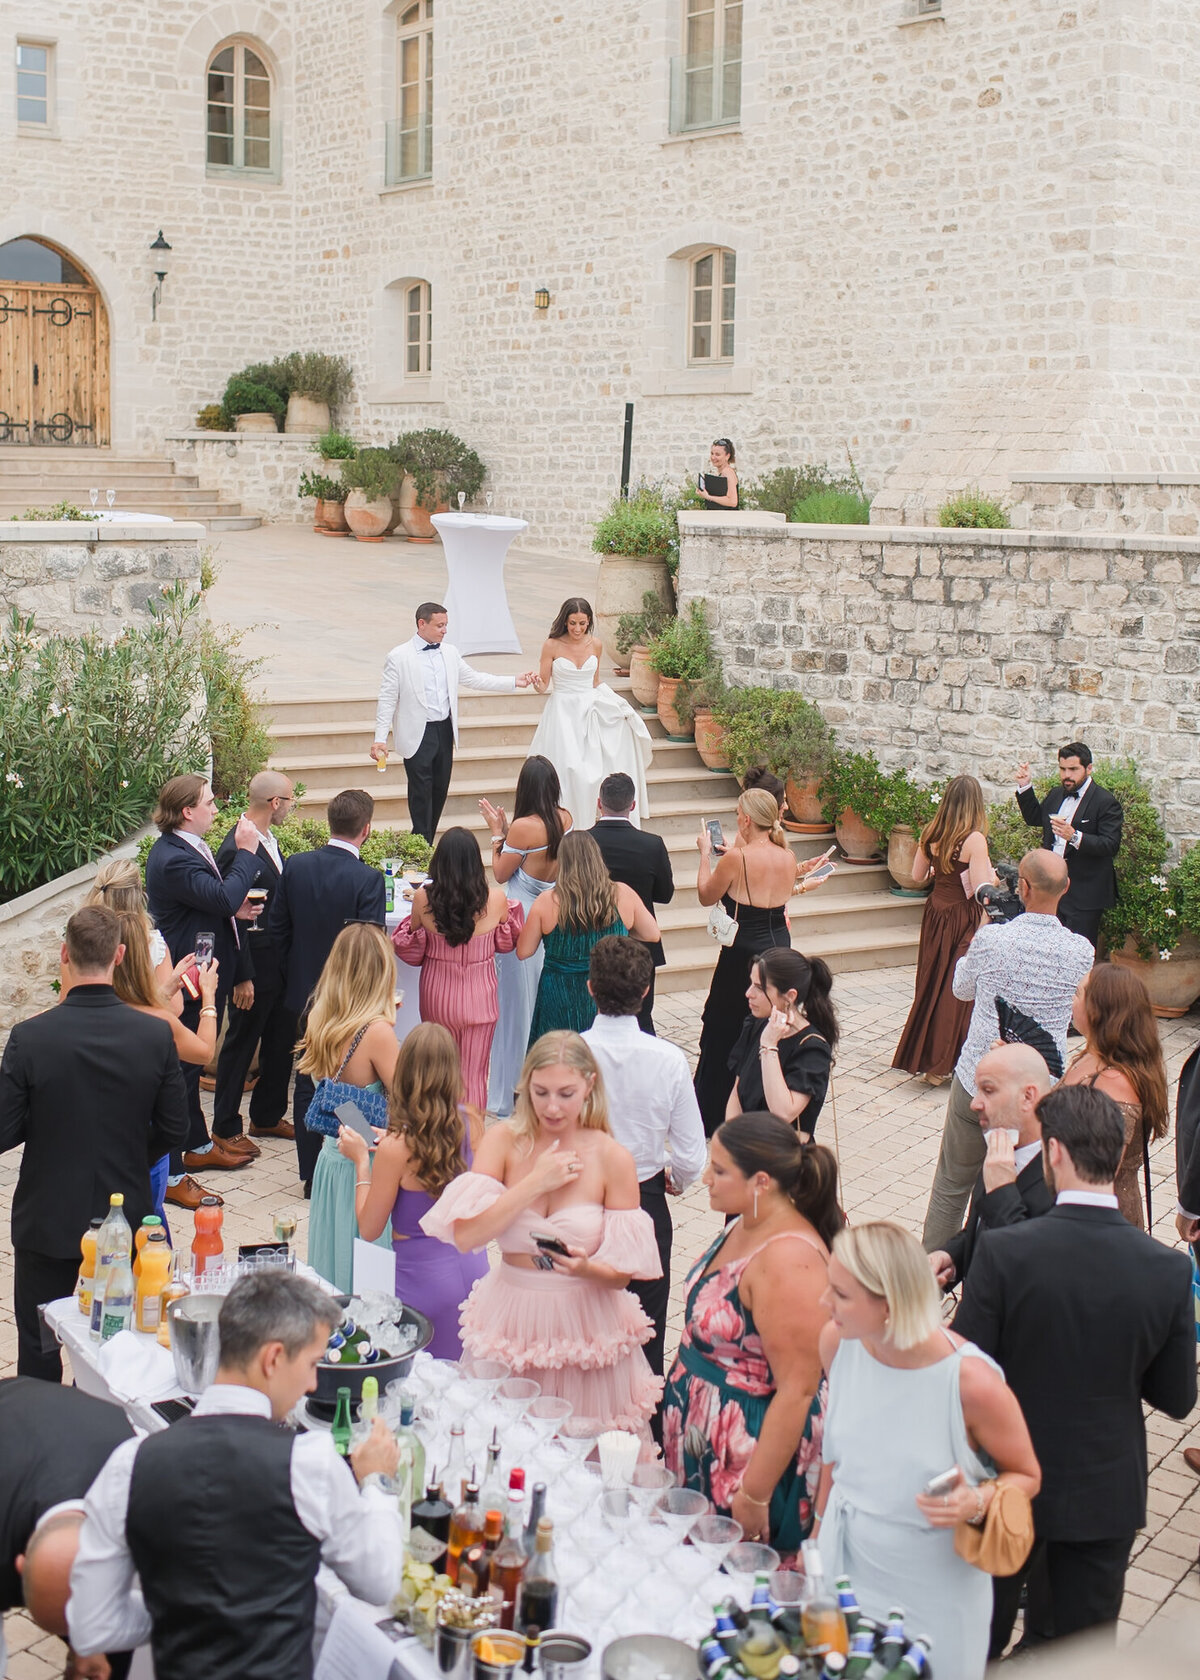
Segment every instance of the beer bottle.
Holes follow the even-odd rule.
[[[822,1680],[844,1680],[847,1664],[847,1657],[838,1651],[831,1651],[826,1655],[823,1666],[820,1672]]]
[[[735,1600],[726,1599],[714,1606],[714,1637],[729,1657],[735,1658],[740,1640],[739,1615],[743,1626],[746,1618],[739,1605],[735,1616]]]
[[[887,1626],[880,1641],[878,1653],[880,1663],[886,1672],[894,1672],[901,1662],[908,1644],[904,1626],[904,1612],[902,1608],[893,1607],[889,1611]]]
[[[339,1387],[337,1391],[336,1408],[331,1431],[334,1446],[339,1455],[345,1457],[349,1455],[352,1433],[352,1426],[350,1406],[350,1387]]]
[[[848,1636],[852,1636],[861,1612],[849,1578],[843,1576],[837,1579],[836,1584],[838,1603],[846,1623]]]
[[[737,1650],[737,1661],[743,1669],[757,1680],[776,1680],[782,1656],[786,1653],[787,1647],[771,1621],[769,1583],[767,1573],[758,1573],[755,1578],[751,1604]]]
[[[860,1614],[857,1619],[856,1627],[851,1635],[845,1674],[846,1680],[863,1680],[875,1664],[875,1646],[879,1628],[873,1620]]]
[[[917,1680],[930,1672],[929,1656],[931,1643],[922,1637],[918,1637],[912,1642],[904,1656],[891,1672],[902,1680]]]

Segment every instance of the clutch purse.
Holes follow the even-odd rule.
[[[372,1127],[386,1129],[388,1121],[388,1099],[386,1093],[373,1091],[333,1078],[324,1078],[316,1083],[312,1100],[303,1118],[306,1130],[337,1139],[341,1124],[334,1110],[346,1102],[354,1102]]]
[[[1001,1577],[1014,1575],[1027,1560],[1034,1541],[1034,1527],[1030,1497],[1016,1484],[1000,1476],[982,1525],[977,1526],[961,1521],[954,1529],[955,1550],[964,1561],[987,1574]]]
[[[708,934],[722,946],[729,947],[735,943],[738,927],[737,918],[729,915],[720,900],[710,908],[707,924]]]

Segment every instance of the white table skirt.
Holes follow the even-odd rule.
[[[431,519],[443,542],[448,580],[446,600],[450,639],[464,654],[481,653],[522,652],[508,604],[504,580],[504,560],[511,541],[529,527],[525,520],[500,516],[447,513],[434,515]]]

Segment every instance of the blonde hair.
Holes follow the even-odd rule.
[[[964,774],[954,778],[948,783],[936,812],[920,833],[920,845],[938,873],[950,873],[955,867],[953,860],[957,850],[970,834],[977,831],[987,837],[988,819],[981,785],[975,777]]]
[[[422,1022],[412,1029],[401,1045],[389,1093],[388,1133],[405,1138],[412,1171],[427,1194],[435,1198],[466,1168],[464,1147],[468,1128],[460,1107],[463,1085],[459,1053],[454,1039],[445,1027],[433,1022]]]
[[[121,942],[125,945],[124,956],[114,969],[113,988],[122,1002],[135,1006],[163,1008],[166,1002],[158,983],[150,958],[149,937],[150,921],[143,910],[119,913]]]
[[[394,1023],[396,974],[393,948],[384,931],[375,924],[356,923],[342,929],[336,939],[315,988],[306,1031],[298,1047],[301,1052],[298,1069],[317,1079],[334,1076],[356,1031],[380,1018]]]
[[[530,1081],[536,1072],[551,1066],[563,1065],[585,1077],[593,1077],[593,1084],[583,1103],[578,1123],[582,1129],[602,1131],[611,1134],[607,1113],[607,1100],[599,1065],[588,1046],[579,1034],[567,1029],[544,1034],[529,1048],[517,1084],[517,1098],[509,1125],[514,1136],[531,1145],[536,1137],[539,1124],[529,1096]]]
[[[567,931],[594,932],[608,927],[618,918],[616,889],[595,840],[587,832],[573,832],[564,836],[559,846],[557,879],[554,888],[558,905],[557,926]]]
[[[919,1345],[939,1327],[941,1320],[939,1293],[927,1255],[916,1238],[897,1224],[885,1221],[875,1221],[843,1229],[833,1240],[833,1254],[871,1295],[886,1300],[889,1316],[887,1339],[899,1352]]]
[[[84,901],[85,905],[100,904],[120,914],[145,911],[146,898],[137,861],[133,858],[110,857],[104,860],[97,869],[93,883]]]
[[[737,809],[755,828],[768,833],[773,843],[787,850],[788,843],[780,822],[780,809],[777,800],[764,789],[755,787],[744,791],[737,802]]]

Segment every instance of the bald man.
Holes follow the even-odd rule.
[[[1036,1109],[1041,1098],[1055,1083],[1043,1056],[1026,1044],[1005,1044],[983,1055],[975,1070],[976,1094],[970,1105],[979,1122],[986,1149],[984,1164],[974,1189],[964,1229],[949,1239],[945,1248],[929,1256],[939,1287],[948,1290],[965,1281],[980,1233],[1042,1215],[1053,1205],[1053,1196],[1046,1185],[1042,1168],[1041,1129]]]
[[[286,1117],[296,1031],[296,1018],[284,1008],[284,975],[278,947],[268,928],[270,901],[282,873],[283,860],[272,829],[286,821],[294,805],[292,781],[277,771],[265,770],[250,782],[246,814],[259,831],[258,870],[249,894],[262,893],[263,912],[242,941],[225,1036],[217,1067],[213,1130],[216,1138],[243,1137],[241,1098],[256,1046],[260,1055],[258,1079],[249,1102],[249,1140],[266,1137],[292,1140],[295,1131]],[[236,856],[230,832],[217,854],[217,864],[224,875]],[[247,1141],[243,1146],[259,1153],[257,1145]]]
[[[945,1251],[951,1238],[961,1230],[965,1210],[984,1161],[986,1146],[973,1106],[978,1063],[999,1038],[996,997],[1028,1015],[1052,1036],[1065,1066],[1066,1038],[1076,986],[1091,969],[1095,954],[1088,940],[1064,927],[1057,915],[1058,904],[1070,883],[1065,859],[1043,848],[1027,854],[1018,867],[1018,890],[1025,912],[1006,924],[982,923],[956,967],[952,987],[955,997],[974,1002],[968,1033],[957,1062],[948,1101],[940,1153],[925,1220],[923,1242],[927,1252]]]

